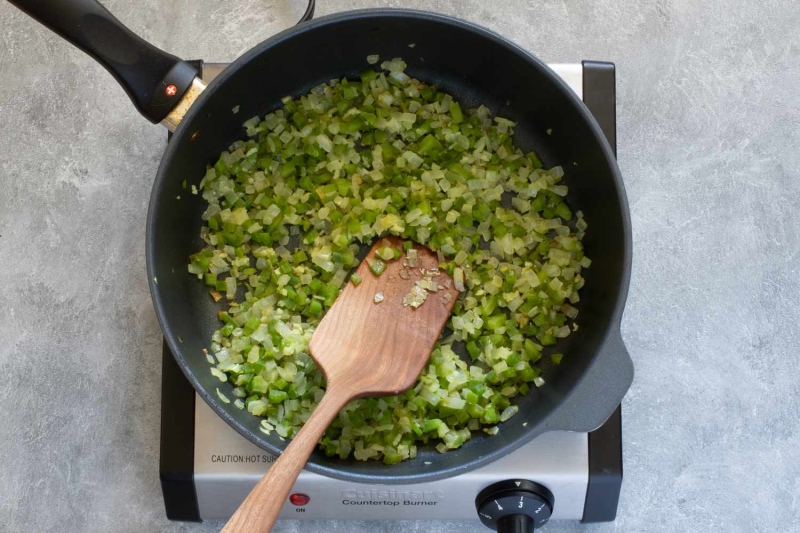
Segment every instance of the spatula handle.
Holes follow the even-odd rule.
[[[350,401],[351,397],[337,392],[329,387],[325,395],[306,423],[266,474],[240,506],[223,529],[221,533],[269,533],[297,478],[324,432],[343,407]]]

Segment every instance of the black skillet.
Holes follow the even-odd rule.
[[[206,88],[194,79],[195,71],[183,61],[152,46],[134,35],[94,0],[10,0],[14,4],[99,61],[119,81],[141,113],[153,122],[177,129],[162,159],[152,192],[147,224],[146,257],[152,297],[163,333],[183,372],[206,402],[237,431],[269,452],[279,453],[287,443],[258,431],[260,419],[217,399],[215,389],[222,384],[211,375],[203,351],[218,324],[215,305],[201,282],[187,274],[187,257],[204,246],[199,237],[203,198],[182,193],[182,181],[196,185],[219,153],[244,135],[243,120],[279,108],[281,96],[302,94],[330,79],[357,75],[364,67],[367,54],[405,58],[411,76],[441,87],[468,107],[483,103],[495,113],[517,121],[517,140],[523,148],[535,148],[547,165],[564,165],[571,207],[584,211],[589,227],[584,241],[586,254],[594,260],[581,293],[579,331],[561,342],[558,349],[568,354],[563,364],[545,370],[546,385],[519,399],[520,413],[502,426],[496,437],[478,434],[459,449],[443,454],[423,448],[415,459],[395,465],[328,458],[316,451],[306,468],[317,473],[351,481],[381,483],[419,483],[460,474],[500,458],[547,430],[594,431],[616,408],[632,382],[633,366],[620,337],[619,327],[629,284],[631,257],[631,230],[626,196],[614,155],[599,127],[579,98],[542,62],[499,35],[465,21],[423,11],[376,9],[346,12],[303,23],[262,42],[234,62]],[[220,390],[230,394],[227,383]]]

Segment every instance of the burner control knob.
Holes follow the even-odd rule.
[[[494,484],[484,489],[477,497],[475,503],[478,510],[479,517],[483,524],[499,533],[530,533],[542,526],[549,520],[554,508],[554,498],[551,492],[545,487],[537,483],[526,480],[506,480]]]

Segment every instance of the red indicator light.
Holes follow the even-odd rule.
[[[165,92],[169,97],[175,96],[177,92],[177,87],[173,84],[171,84],[166,87]]]
[[[309,503],[310,499],[308,495],[300,493],[297,493],[290,495],[289,500],[293,505],[298,506],[303,506]]]

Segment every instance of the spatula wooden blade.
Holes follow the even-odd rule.
[[[379,276],[373,275],[368,263],[378,259],[376,251],[387,244],[402,251],[402,240],[392,237],[379,239],[355,273],[363,280],[358,286],[348,282],[315,331],[309,346],[311,354],[328,379],[339,387],[357,390],[359,396],[389,395],[398,393],[412,386],[427,361],[437,339],[446,323],[459,294],[446,272],[438,270],[438,259],[436,254],[424,246],[414,245],[417,255],[416,266],[410,266],[406,252],[400,259],[386,262],[386,270]],[[415,309],[412,305],[404,305],[404,300],[421,279],[424,285],[435,284],[435,292],[428,289],[425,301]],[[383,296],[380,303],[375,302],[377,294]]]

